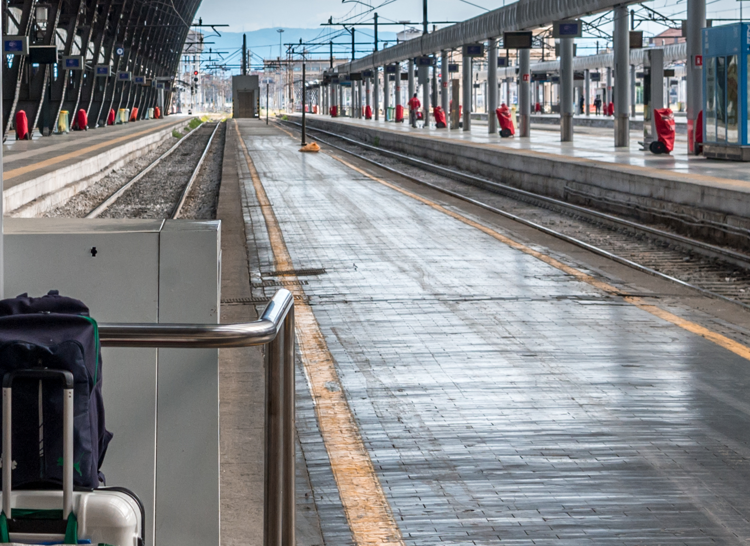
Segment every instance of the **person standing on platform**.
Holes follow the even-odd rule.
[[[601,97],[597,96],[594,102],[595,107],[596,115],[600,115],[601,113],[602,102]]]
[[[585,114],[584,108],[585,104],[584,98],[582,95],[580,98],[579,104],[580,102],[580,109],[579,114],[583,115],[584,114]]]
[[[421,103],[417,97],[417,93],[414,93],[413,97],[410,98],[408,103],[409,109],[410,124],[414,128],[416,128],[417,118],[417,113],[420,107],[421,107]]]

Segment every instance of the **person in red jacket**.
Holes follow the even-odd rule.
[[[414,93],[413,97],[409,99],[408,103],[409,109],[410,123],[412,127],[416,128],[417,114],[418,111],[421,106],[421,103],[417,97],[417,93]]]

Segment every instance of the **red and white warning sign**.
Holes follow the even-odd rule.
[[[703,66],[703,55],[694,55],[694,68],[702,68]]]
[[[530,74],[526,73],[522,75],[522,81],[525,82],[529,82],[530,80]]]

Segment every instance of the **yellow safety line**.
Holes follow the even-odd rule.
[[[356,545],[404,545],[403,540],[360,434],[339,379],[332,356],[310,305],[303,300],[304,290],[299,286],[291,285],[290,289],[295,296],[295,319],[299,350],[309,379],[319,425],[345,512]],[[235,127],[266,224],[277,270],[293,270],[293,264],[277,219],[235,120]],[[296,276],[289,276],[288,279],[296,280]]]
[[[180,120],[175,122],[155,127],[139,132],[120,137],[110,140],[65,154],[54,157],[43,161],[35,162],[26,166],[8,170],[3,173],[3,180],[7,181],[16,177],[65,161],[69,159],[78,158],[87,153],[127,140],[140,136],[178,124],[185,120]],[[13,161],[12,157],[7,160]]]
[[[330,156],[355,171],[370,179],[401,193],[480,231],[513,248],[534,257],[563,272],[570,275],[583,282],[612,295],[622,295],[627,302],[655,316],[702,337],[728,350],[745,359],[750,361],[750,348],[727,337],[688,320],[684,319],[654,305],[646,303],[642,298],[625,294],[615,287],[575,268],[567,265],[554,258],[511,239],[504,235],[461,214],[450,210],[435,202],[372,175],[339,157],[332,155]]]

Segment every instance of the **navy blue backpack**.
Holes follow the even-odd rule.
[[[40,298],[31,298],[24,294],[15,298],[0,301],[0,378],[12,371],[39,368],[70,371],[74,377],[74,486],[93,490],[105,481],[100,469],[112,434],[105,429],[100,347],[97,323],[89,316],[89,310],[81,301],[59,295],[55,290]],[[49,384],[44,380],[18,378],[14,384],[12,406],[13,489],[45,488],[62,483],[63,428],[62,391],[57,384]],[[0,403],[0,423],[3,408]]]

